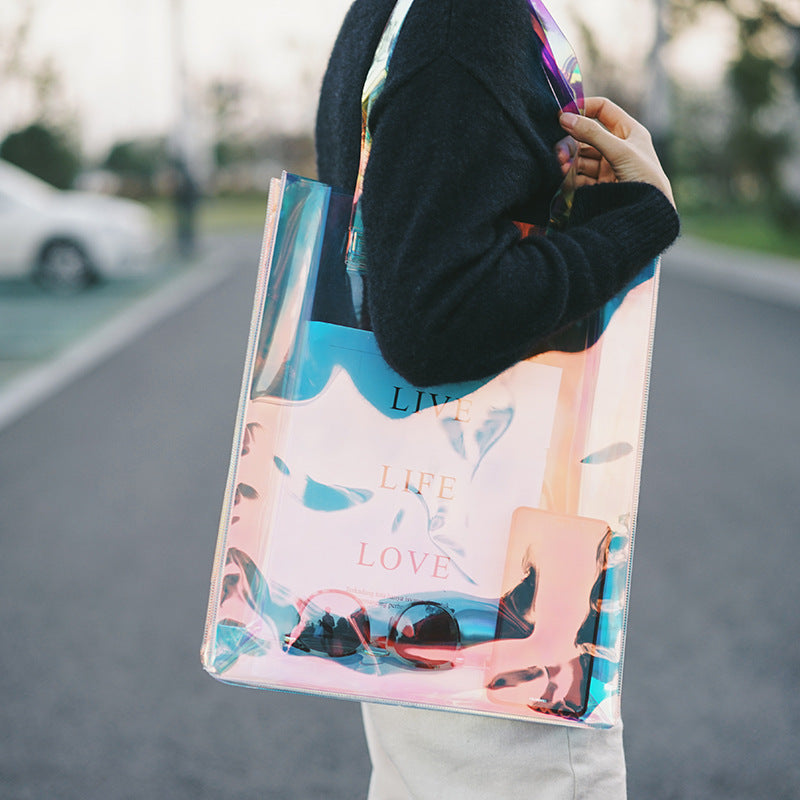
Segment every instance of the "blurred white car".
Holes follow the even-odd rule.
[[[157,239],[149,208],[135,201],[85,192],[61,191],[4,160],[0,160],[0,278],[31,276],[44,287],[57,291],[73,291],[84,288],[98,279],[139,276],[155,270],[158,266],[155,257]]]

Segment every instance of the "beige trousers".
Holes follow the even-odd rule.
[[[587,729],[375,704],[362,704],[365,731],[373,768],[368,800],[600,800],[623,800],[626,796],[626,778],[621,726],[606,730]]]

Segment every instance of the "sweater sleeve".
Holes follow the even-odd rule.
[[[530,355],[552,334],[603,305],[676,238],[679,220],[670,203],[657,188],[644,184],[606,184],[577,191],[570,226],[556,235],[522,238],[513,222],[516,209],[546,204],[551,191],[555,159],[545,141],[530,141],[536,127],[522,131],[482,81],[460,62],[446,54],[434,58],[393,91],[384,93],[371,118],[373,149],[365,178],[363,201],[364,229],[369,267],[367,277],[369,312],[374,332],[387,362],[417,386],[487,377]]]

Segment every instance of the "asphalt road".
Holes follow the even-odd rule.
[[[0,799],[218,798],[364,798],[369,765],[356,704],[223,686],[201,672],[198,654],[248,321],[258,243],[247,240],[229,255],[243,266],[226,282],[0,433],[0,675]],[[662,288],[637,541],[623,700],[631,800],[781,800],[800,797],[800,649],[797,496],[800,375],[800,312],[702,286],[667,273]]]

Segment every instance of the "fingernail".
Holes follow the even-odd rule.
[[[561,125],[566,128],[572,128],[576,123],[579,116],[571,112],[565,112],[560,115],[559,121]]]

